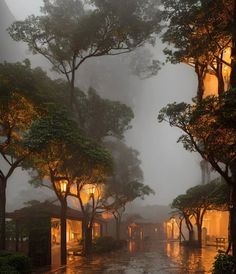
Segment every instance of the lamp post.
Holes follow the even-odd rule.
[[[88,188],[88,193],[90,197],[94,197],[95,191],[96,189],[94,185],[92,185],[92,186]]]
[[[173,218],[170,219],[171,225],[171,237],[173,241],[174,239],[174,227],[175,219]]]
[[[96,189],[95,185],[91,185],[93,184],[89,185],[86,191],[89,197],[88,199],[87,206],[87,210],[89,211],[85,211],[84,222],[83,226],[84,244],[84,252],[86,255],[90,254],[92,247],[92,232],[93,222],[95,207],[95,198],[94,196]],[[92,200],[91,205],[90,203],[90,199]]]
[[[56,188],[58,192],[59,196],[61,196],[61,198],[65,198],[66,192],[67,192],[68,182],[67,180],[58,180],[56,183]]]
[[[67,227],[66,222],[67,202],[67,201],[68,181],[63,179],[64,180],[59,180],[56,182],[56,186],[57,192],[61,205],[61,213],[60,217],[61,227],[61,250],[60,248],[61,254],[61,265],[65,265],[67,262],[67,252],[66,235]]]

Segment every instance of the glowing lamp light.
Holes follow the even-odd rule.
[[[63,195],[65,195],[66,191],[67,191],[67,187],[68,183],[66,180],[60,180],[59,182],[58,180],[57,187],[58,191]]]
[[[95,191],[95,186],[90,187],[88,188],[88,192],[90,195],[94,195]]]

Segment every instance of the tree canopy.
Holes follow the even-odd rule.
[[[229,59],[228,61],[225,57],[226,50],[232,46],[233,36],[234,20],[232,20],[234,12],[233,8],[234,4],[232,0],[227,0],[211,1],[213,0],[201,1],[197,0],[175,1],[164,0],[163,2],[164,8],[163,17],[166,22],[167,26],[162,37],[163,42],[166,42],[172,46],[171,48],[166,48],[164,51],[168,60],[174,63],[184,62],[193,66],[197,74],[199,83],[198,90],[198,96],[200,100],[204,92],[204,85],[203,81],[207,73],[212,73],[218,78],[218,93],[221,94],[225,89],[226,84],[223,75],[223,70],[230,70],[233,65]]]
[[[128,106],[117,101],[113,101],[106,99],[101,98],[94,89],[90,88],[87,94],[83,93],[79,93],[78,107],[79,105],[78,111],[79,115],[78,121],[79,125],[86,135],[87,136],[99,142],[101,142],[105,137],[112,136],[122,140],[125,131],[131,128],[130,123],[134,116],[132,109]],[[98,121],[98,116],[99,118],[99,124]]]
[[[213,96],[207,97],[201,101],[192,105],[184,103],[178,103],[169,104],[160,111],[158,118],[160,122],[165,121],[174,127],[180,128],[184,133],[178,140],[178,142],[182,142],[185,148],[190,151],[197,151],[205,160],[209,161],[212,166],[228,183],[232,183],[229,170],[233,165],[236,159],[236,139],[235,124],[236,94],[234,90],[226,92],[220,97]]]
[[[37,17],[32,15],[23,21],[16,21],[9,29],[10,34],[14,40],[26,42],[32,52],[41,54],[49,60],[55,70],[62,74],[64,74],[71,86],[70,94],[71,98],[71,105],[76,104],[74,91],[75,77],[75,72],[88,58],[108,55],[115,55],[129,52],[136,48],[141,46],[146,42],[153,42],[155,38],[153,34],[160,30],[159,22],[160,20],[158,5],[154,0],[137,0],[127,1],[123,0],[118,2],[113,0],[107,1],[88,1],[86,6],[86,1],[74,0],[63,1],[61,0],[45,0],[42,9],[43,15]]]

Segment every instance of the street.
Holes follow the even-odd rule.
[[[178,273],[176,274],[191,273],[212,273],[210,272],[214,258],[217,253],[216,247],[206,247],[199,249],[180,246],[178,242],[139,242],[129,241],[127,249],[107,254],[107,253],[89,258],[78,257],[74,259],[70,258],[71,262],[65,267],[47,273],[66,274],[71,274],[75,273],[82,274],[139,274],[137,273],[153,274],[158,273],[163,274]]]

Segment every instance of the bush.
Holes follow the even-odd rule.
[[[107,236],[103,237],[100,237],[95,239],[94,241],[93,250],[96,252],[100,253],[105,252],[109,252],[113,250],[116,250],[123,247],[126,242],[124,241],[116,241],[114,238]]]
[[[21,273],[27,273],[27,274],[32,272],[32,268],[30,259],[26,256],[22,254],[16,253],[17,254],[13,254],[9,257],[8,264],[9,265],[13,267],[18,271]]]
[[[19,274],[19,272],[13,267],[9,265],[4,265],[0,266],[0,273],[3,274]]]
[[[107,237],[100,237],[95,239],[94,242],[94,251],[97,252],[108,252],[114,249],[115,247],[115,240],[111,237],[105,236]]]
[[[28,274],[32,272],[32,268],[30,259],[26,256],[20,253],[13,253],[5,252],[1,252],[0,255],[0,273],[20,273]]]
[[[213,264],[213,269],[212,273],[215,274],[230,274],[234,273],[234,261],[233,256],[220,252],[219,253],[215,258],[215,260]]]

